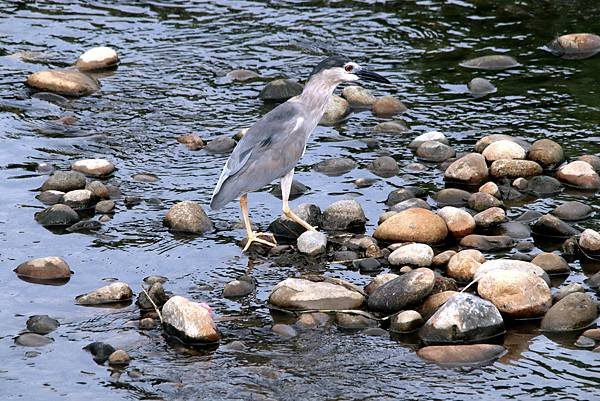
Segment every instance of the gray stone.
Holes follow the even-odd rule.
[[[412,198],[399,202],[393,205],[389,210],[395,212],[400,212],[412,208],[420,208],[430,210],[431,208],[428,203],[424,200],[419,198]]]
[[[442,162],[451,158],[455,157],[456,153],[453,148],[440,142],[436,141],[426,141],[421,144],[416,150],[416,154],[420,159],[431,162]]]
[[[365,300],[364,296],[358,288],[354,288],[351,284],[341,280],[337,283],[324,281],[311,281],[306,279],[292,278],[288,278],[275,286],[272,291],[269,297],[269,302],[274,305],[286,309],[298,310],[317,309],[338,310],[359,308]]]
[[[58,320],[51,318],[47,315],[36,315],[29,317],[26,323],[27,329],[31,332],[38,334],[44,335],[49,333],[57,329],[60,325]]]
[[[141,292],[138,296],[136,303],[141,309],[149,310],[153,310],[155,307],[160,308],[168,301],[168,297],[161,282],[155,281],[147,291],[148,294],[146,296],[146,292]]]
[[[53,205],[61,202],[62,198],[65,193],[61,191],[52,190],[48,190],[42,192],[36,196],[36,200],[37,199],[41,202],[46,205]]]
[[[437,202],[440,207],[446,206],[450,206],[459,207],[467,205],[471,194],[470,192],[454,188],[447,188],[443,189],[436,193],[435,198]]]
[[[408,306],[416,304],[430,294],[433,288],[435,281],[435,275],[432,270],[425,268],[420,268],[414,270],[384,284],[375,290],[370,296],[368,300],[368,306],[370,310],[387,313],[393,313],[403,309]]]
[[[483,251],[494,251],[506,249],[513,247],[514,242],[511,237],[502,235],[496,236],[491,236],[472,234],[461,239],[460,245],[464,247],[477,249]]]
[[[70,226],[66,230],[69,232],[86,232],[97,231],[102,228],[102,223],[99,221],[89,219],[87,220],[83,220],[76,223]]]
[[[494,55],[488,55],[479,57],[461,62],[459,65],[465,68],[485,70],[500,70],[512,68],[516,67],[520,65],[514,58],[506,55],[496,54]]]
[[[85,209],[89,208],[93,206],[96,200],[96,198],[92,192],[86,189],[80,189],[67,192],[63,197],[61,203],[66,205],[76,210],[79,209]]]
[[[503,206],[503,202],[497,198],[487,193],[478,192],[471,195],[468,200],[468,204],[470,208],[478,212],[494,207],[498,207]]]
[[[79,172],[71,171],[67,172],[61,171],[56,171],[45,181],[41,188],[42,191],[53,190],[64,192],[68,192],[74,190],[81,189],[85,188],[86,184],[86,180],[85,175]]]
[[[355,330],[363,329],[368,328],[373,328],[378,326],[378,322],[375,320],[363,315],[357,314],[346,313],[338,312],[335,316],[335,322],[337,326],[344,329]]]
[[[414,243],[402,246],[393,251],[388,258],[389,264],[397,266],[409,265],[416,266],[421,266],[426,267],[431,265],[434,254],[433,250],[429,245]]]
[[[108,359],[111,354],[116,351],[114,347],[109,344],[101,342],[93,342],[82,348],[91,353],[95,361],[100,364],[104,364]]]
[[[211,139],[206,146],[205,149],[210,153],[216,154],[221,153],[229,153],[234,147],[235,149],[236,144],[235,140],[226,135],[221,135]]]
[[[546,176],[540,175],[542,176],[536,176],[529,179],[526,186],[523,190],[528,193],[535,196],[539,197],[543,197],[552,195],[560,193],[562,190],[562,184],[556,179],[552,177]]]
[[[471,80],[467,85],[470,92],[476,98],[484,96],[488,94],[496,93],[497,89],[490,81],[484,78],[476,77]]]
[[[14,341],[17,345],[29,347],[41,347],[50,344],[55,341],[53,339],[36,333],[24,333],[16,337]]]
[[[590,216],[593,212],[592,207],[583,203],[576,201],[567,201],[556,207],[551,213],[555,216],[562,220],[567,221],[576,221],[584,219]]]
[[[579,330],[588,327],[598,316],[598,311],[596,303],[589,295],[577,292],[568,295],[551,307],[544,317],[541,323],[541,329],[544,331],[558,332]]]
[[[386,200],[386,205],[392,206],[398,203],[406,200],[420,197],[423,193],[415,188],[409,187],[402,188],[396,189],[390,192]]]
[[[369,170],[375,174],[381,177],[388,178],[394,176],[399,172],[399,168],[397,162],[392,157],[388,156],[382,156],[375,159],[369,166]]]
[[[353,231],[351,232],[363,231],[366,223],[366,218],[363,209],[357,201],[353,200],[342,200],[333,203],[323,211],[322,225],[325,230],[338,231]]]
[[[346,173],[352,170],[357,166],[356,162],[348,158],[340,157],[336,158],[331,158],[320,162],[314,165],[313,167],[316,171],[324,174],[330,176],[338,176]]]
[[[436,141],[446,145],[450,145],[448,140],[443,133],[436,131],[429,131],[414,138],[409,145],[409,149],[415,150],[419,148],[421,144],[425,142],[432,141]]]
[[[277,79],[268,83],[261,91],[259,95],[260,99],[268,101],[284,101],[289,99],[302,93],[303,86],[295,81],[290,79]]]
[[[114,303],[125,302],[131,300],[133,294],[131,288],[126,284],[122,282],[115,282],[85,294],[75,297],[76,304],[81,305],[100,305]]]
[[[580,234],[580,231],[578,230],[554,216],[549,214],[540,217],[540,218],[531,225],[533,231],[537,234],[541,236],[565,238]]]
[[[326,251],[327,243],[327,237],[324,233],[316,231],[306,231],[298,237],[297,243],[297,247],[300,253],[305,254],[309,256],[315,256],[323,253]]]
[[[200,234],[214,229],[213,224],[200,205],[191,201],[183,201],[172,206],[164,219],[164,224],[172,230],[170,231],[196,234]]]
[[[540,267],[549,274],[564,274],[570,272],[570,268],[568,264],[564,258],[559,255],[553,253],[543,252],[534,257],[531,262],[536,265]]]
[[[210,308],[206,305],[197,303],[180,296],[174,296],[162,307],[163,325],[164,328],[167,333],[176,337],[184,343],[213,343],[219,341],[221,336],[211,316]]]
[[[275,237],[278,243],[285,244],[291,244],[296,243],[297,239],[307,229],[298,223],[284,216],[281,216],[270,224],[269,229]],[[320,208],[313,204],[304,203],[297,206],[294,210],[295,214],[314,227],[319,227],[322,223],[322,214]]]

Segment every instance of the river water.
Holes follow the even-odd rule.
[[[221,77],[232,68],[248,68],[270,79],[285,76],[303,80],[322,57],[339,51],[389,78],[396,87],[373,89],[378,95],[397,95],[411,110],[402,117],[414,131],[406,135],[372,134],[372,126],[381,121],[368,112],[355,113],[336,127],[318,127],[297,170],[297,178],[312,189],[295,202],[314,202],[323,208],[338,199],[356,198],[368,216],[367,234],[372,232],[389,191],[398,186],[416,184],[433,191],[444,187],[441,171],[432,165],[424,172],[401,171],[399,176],[379,180],[370,188],[356,189],[353,179],[376,177],[365,168],[374,157],[390,154],[403,166],[415,160],[407,145],[413,137],[428,130],[443,130],[458,151],[469,151],[481,135],[505,132],[532,140],[547,137],[562,143],[569,157],[600,151],[600,57],[579,61],[559,60],[540,49],[557,35],[573,32],[600,32],[600,4],[595,1],[390,1],[190,2],[177,0],[168,2],[50,1],[2,1],[0,12],[0,269],[0,398],[4,400],[160,399],[311,400],[461,400],[482,399],[590,400],[599,398],[600,372],[598,354],[572,347],[573,338],[549,338],[526,324],[511,329],[504,341],[509,353],[489,366],[469,368],[445,368],[423,362],[415,354],[416,342],[343,332],[334,328],[305,332],[288,341],[269,332],[273,321],[265,303],[272,285],[307,268],[302,262],[277,267],[268,260],[244,256],[235,242],[243,237],[236,203],[210,215],[218,231],[202,237],[173,236],[162,225],[162,217],[176,201],[191,200],[207,205],[226,156],[189,151],[174,139],[181,134],[196,133],[207,139],[247,127],[270,108],[256,98],[265,81],[231,83]],[[138,311],[134,305],[119,309],[75,307],[74,296],[104,285],[112,277],[129,283],[138,294],[143,277],[154,274],[167,276],[169,291],[212,304],[226,343],[241,339],[248,348],[244,351],[194,352],[167,344],[158,330],[143,332],[137,330]],[[73,160],[106,157],[119,167],[112,181],[128,196],[137,195],[146,201],[128,210],[119,199],[116,216],[96,234],[55,234],[36,224],[32,215],[43,207],[33,196],[47,176],[35,172],[34,163],[48,163],[65,170]],[[101,77],[102,87],[99,93],[58,105],[33,98],[23,82],[30,72],[70,65],[85,50],[102,44],[116,48],[122,60],[118,70]],[[51,255],[64,256],[75,273],[65,286],[43,286],[20,281],[11,270],[26,259]],[[35,350],[14,345],[13,341],[32,314],[47,314],[61,321],[52,344]],[[105,341],[128,350],[133,360],[126,374],[112,375],[108,367],[96,365],[82,347],[93,341]],[[500,72],[481,72],[458,67],[462,59],[500,52],[515,57],[523,66]],[[280,212],[280,201],[266,191],[250,195],[251,217],[263,230]],[[256,294],[236,302],[220,297],[223,285],[250,269],[260,285]],[[328,177],[311,170],[312,165],[333,155],[351,157],[360,167],[340,177]],[[526,210],[548,211],[562,200],[581,199],[600,206],[596,197],[569,192],[510,209],[510,218]],[[500,90],[489,98],[473,99],[466,91],[466,82],[477,76],[490,79]],[[363,286],[371,278],[335,264],[309,267]],[[598,267],[575,263],[565,283],[581,282]],[[161,178],[157,183],[134,182],[133,173],[148,172]],[[51,121],[65,115],[76,115],[77,124],[66,126]],[[372,150],[362,139],[378,138],[381,147]],[[580,226],[600,229],[595,219]]]

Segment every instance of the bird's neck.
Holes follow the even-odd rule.
[[[317,122],[320,120],[324,113],[330,98],[339,82],[332,82],[319,74],[311,77],[305,86],[303,91],[299,97],[299,101],[305,104],[312,110],[315,117],[318,117]]]

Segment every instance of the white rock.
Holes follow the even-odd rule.
[[[487,161],[493,161],[503,159],[524,159],[526,155],[526,151],[520,145],[513,141],[507,140],[502,140],[493,142],[489,145],[483,150],[482,154]]]
[[[85,174],[89,176],[98,177],[105,176],[110,174],[115,171],[115,167],[113,163],[107,160],[103,159],[85,159],[74,162],[71,166],[72,170],[78,171]]]
[[[550,286],[550,280],[548,274],[540,267],[528,262],[510,259],[498,259],[487,261],[480,266],[475,273],[474,279],[479,280],[486,274],[491,271],[498,269],[503,270],[513,270],[531,272],[543,278],[546,283]]]
[[[449,143],[448,139],[446,138],[444,134],[438,131],[429,131],[414,138],[412,142],[409,144],[409,148],[413,149],[417,149],[422,143],[429,141],[436,141],[448,145]]]
[[[310,256],[315,256],[323,253],[326,251],[327,241],[327,237],[324,233],[317,231],[306,231],[298,237],[297,244],[298,249],[301,253],[306,254]]]
[[[76,303],[80,305],[98,305],[112,303],[125,302],[130,300],[133,294],[131,288],[126,283],[120,282],[114,282],[109,285],[99,288],[86,294],[80,295],[76,297]]]
[[[422,266],[426,267],[431,265],[434,255],[433,249],[429,245],[423,244],[415,243],[402,246],[391,253],[388,258],[389,263],[393,265],[400,266],[405,265]]]
[[[590,229],[586,229],[581,233],[579,240],[579,245],[585,250],[593,252],[597,252],[600,251],[600,233],[594,230]]]
[[[162,308],[163,324],[167,327],[167,331],[175,335],[184,342],[214,342],[220,340],[220,335],[211,315],[209,308],[180,296],[174,296],[168,300]]]
[[[70,191],[64,194],[61,202],[72,208],[77,209],[82,209],[87,208],[92,206],[94,198],[94,194],[89,190],[85,189],[76,190]]]
[[[119,61],[118,55],[114,49],[107,47],[95,47],[87,51],[80,56],[76,63],[76,67],[82,71],[99,70],[114,67]]]
[[[288,278],[275,286],[272,291],[269,297],[269,302],[284,309],[297,309],[301,310],[312,309],[325,309],[332,310],[355,309],[360,307],[365,300],[359,289],[353,291],[351,284],[341,285],[330,282],[323,281],[315,282],[309,280],[296,278]]]

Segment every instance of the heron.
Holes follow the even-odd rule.
[[[389,80],[380,75],[366,69],[344,56],[336,55],[324,59],[314,67],[301,94],[290,99],[274,108],[253,124],[237,144],[227,161],[214,190],[210,205],[213,210],[219,209],[239,197],[240,206],[248,240],[242,252],[247,251],[254,242],[273,247],[277,244],[259,237],[262,233],[253,232],[248,210],[248,193],[258,190],[277,179],[281,179],[282,209],[283,215],[299,224],[307,230],[317,229],[294,213],[289,206],[289,198],[295,167],[303,155],[309,138],[323,116],[331,96],[340,83],[362,80],[390,84]]]

